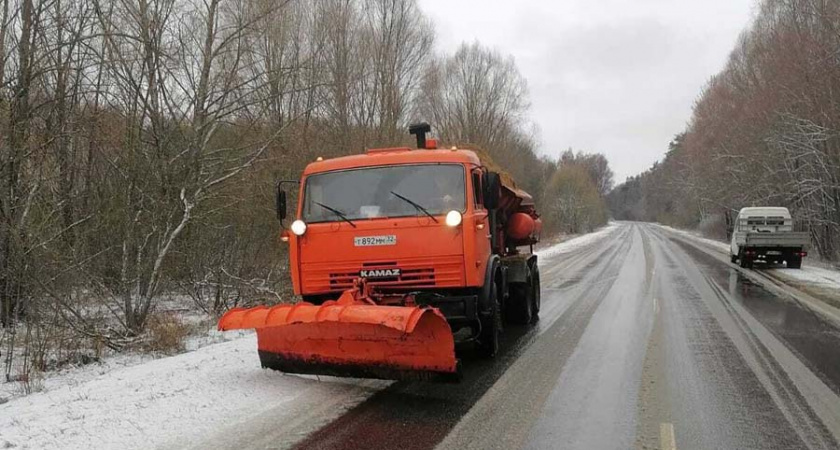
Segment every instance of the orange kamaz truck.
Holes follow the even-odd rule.
[[[286,372],[391,379],[459,380],[459,363],[455,348],[473,347],[482,357],[494,357],[499,348],[499,336],[506,324],[530,325],[537,319],[540,307],[540,275],[534,248],[542,228],[532,197],[516,187],[512,180],[477,151],[456,148],[438,149],[435,141],[426,137],[431,127],[424,123],[409,127],[417,139],[417,149],[393,148],[372,149],[362,154],[312,162],[306,167],[300,180],[295,218],[280,236],[289,246],[291,277],[295,292],[303,298],[299,303],[230,310],[219,321],[220,330],[255,328],[261,366]],[[278,184],[277,213],[282,224],[286,218],[286,192]]]

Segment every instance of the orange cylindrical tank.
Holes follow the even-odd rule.
[[[536,231],[537,225],[534,219],[526,213],[519,212],[512,215],[508,218],[506,233],[512,238],[516,240],[523,240],[528,238]]]

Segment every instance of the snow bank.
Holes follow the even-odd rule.
[[[122,450],[139,448],[180,447],[203,439],[234,423],[272,410],[279,425],[299,412],[298,404],[312,404],[313,399],[334,403],[336,398],[344,399],[341,406],[346,408],[356,404],[387,384],[333,379],[328,382],[261,369],[257,355],[255,334],[227,342],[207,346],[192,352],[111,370],[94,377],[85,371],[70,371],[56,377],[54,388],[10,401],[0,406],[0,447],[31,449],[118,448]],[[82,380],[74,382],[76,375],[81,375]]]
[[[806,261],[800,270],[794,269],[779,268],[768,270],[783,279],[787,278],[799,283],[813,285],[817,287],[830,289],[838,291],[838,295],[840,295],[840,271],[826,269],[818,267],[808,266]]]
[[[574,251],[605,237],[621,226],[615,222],[610,222],[608,225],[592,233],[581,235],[572,239],[553,245],[545,249],[534,252],[540,258],[551,258],[558,255]]]
[[[686,237],[696,241],[723,253],[729,254],[730,247],[727,243],[703,237],[698,233],[675,228],[664,225],[659,225],[660,227],[672,232]]]

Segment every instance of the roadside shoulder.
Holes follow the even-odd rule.
[[[725,243],[701,237],[693,233],[658,224],[654,224],[664,231],[714,257],[751,280],[767,288],[791,298],[840,327],[840,278],[840,272],[805,265],[800,269],[779,268],[763,270],[755,270],[743,269],[729,261],[729,249]]]
[[[540,258],[551,258],[561,254],[568,253],[595,242],[605,237],[613,232],[620,227],[620,223],[616,222],[609,222],[608,224],[590,233],[578,235],[567,240],[558,243],[537,251],[534,253]]]
[[[222,430],[231,433],[230,426],[271,411],[278,424],[295,423],[298,417],[308,414],[314,403],[334,405],[336,413],[357,404],[388,383],[327,378],[328,382],[261,369],[255,349],[256,335],[250,335],[203,347],[197,350],[108,371],[96,377],[73,384],[69,380],[64,386],[14,399],[0,406],[0,447],[31,448],[113,448],[130,449],[171,447],[182,448],[195,440],[214,435]]]

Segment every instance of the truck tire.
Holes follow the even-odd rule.
[[[798,269],[802,268],[801,267],[802,261],[802,257],[798,256],[794,256],[787,260],[787,268]]]
[[[532,275],[534,293],[532,299],[533,299],[532,316],[532,323],[538,322],[539,318],[539,314],[541,306],[541,294],[540,277],[538,265],[534,264]]]
[[[753,265],[751,260],[746,256],[742,254],[739,259],[740,264],[739,264],[741,268],[747,269],[751,269]]]
[[[738,256],[736,255],[730,255],[730,259],[731,263],[735,264],[737,262],[738,258]]]
[[[511,283],[509,288],[510,296],[506,305],[506,318],[512,323],[520,325],[525,325],[531,323],[533,315],[534,298],[533,297],[534,292],[533,285],[533,276],[528,276],[525,283]]]
[[[492,285],[489,290],[490,300],[489,298],[490,314],[481,320],[481,330],[476,347],[476,351],[478,355],[484,358],[494,358],[499,349],[499,337],[502,326],[502,321],[498,291],[498,287],[494,279]]]

